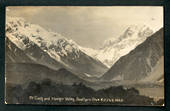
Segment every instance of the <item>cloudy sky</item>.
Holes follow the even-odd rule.
[[[37,24],[43,27],[48,30],[53,30],[51,31],[57,32],[63,35],[68,38],[72,39],[82,46],[96,48],[100,47],[104,40],[115,37],[119,37],[129,25],[147,25],[155,31],[160,29],[163,25],[163,9],[162,7],[154,6],[137,6],[139,7],[131,6],[106,6],[98,7],[100,6],[95,7],[91,6],[82,7],[74,6],[58,6],[47,7],[49,6],[43,7],[16,7],[12,6],[14,7],[7,7],[6,12],[7,16],[11,16],[22,17],[29,22],[35,24]]]

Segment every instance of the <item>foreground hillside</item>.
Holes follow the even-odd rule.
[[[81,83],[75,83],[71,85],[57,84],[54,83],[48,79],[46,79],[39,82],[30,82],[28,86],[26,88],[22,88],[22,86],[20,85],[13,86],[9,84],[6,90],[12,93],[7,93],[6,98],[7,96],[6,102],[9,104],[15,103],[22,104],[45,104],[54,105],[52,104],[59,105],[77,105],[75,104],[82,105],[98,105],[102,104],[111,105],[117,104],[128,105],[137,105],[141,106],[146,105],[152,106],[150,105],[162,105],[162,100],[157,101],[159,102],[153,102],[155,101],[151,98],[139,95],[139,91],[134,88],[132,88],[126,89],[121,86],[114,87],[110,87],[106,89],[102,89],[97,91],[95,91],[92,89]]]

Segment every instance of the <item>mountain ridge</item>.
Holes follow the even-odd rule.
[[[95,58],[99,60],[103,63],[108,67],[110,68],[120,57],[125,55],[127,54],[137,46],[146,40],[146,38],[152,35],[153,33],[152,29],[149,27],[145,25],[130,25],[130,26],[126,28],[126,29],[120,36],[111,38],[107,40],[106,39],[100,49],[96,50],[93,49],[83,48],[88,54],[95,57]]]
[[[39,55],[43,54],[49,57],[45,59],[51,58],[53,61],[50,62],[46,61],[48,63],[43,62],[42,64],[44,64],[53,68],[54,70],[55,66],[54,64],[53,66],[53,62],[58,62],[61,66],[62,67],[67,67],[75,73],[82,73],[80,76],[84,75],[83,73],[87,73],[94,76],[101,76],[101,74],[105,72],[108,68],[101,62],[88,55],[81,50],[79,48],[78,44],[77,44],[72,40],[70,40],[57,33],[47,31],[41,27],[37,25],[31,24],[20,18],[13,18],[7,17],[6,28],[6,35],[11,41],[15,43],[15,45],[29,55],[30,58],[39,60],[39,57],[32,57],[35,56],[45,57]],[[42,63],[43,59],[42,57],[41,61]],[[36,48],[36,52],[34,51]]]
[[[72,84],[77,82],[78,83],[82,82],[83,83],[89,83],[85,81],[69,71],[63,68],[57,69],[59,70],[54,70],[45,66],[40,64],[28,63],[7,63],[6,66],[7,67],[6,74],[6,82],[12,84],[17,84],[26,85],[31,81],[38,81],[36,82],[46,79],[50,79],[52,81],[57,83]]]
[[[163,28],[161,28],[161,29],[149,37],[142,43],[139,45],[127,55],[121,57],[101,78],[103,80],[111,80],[117,76],[122,76],[121,80],[139,80],[143,79],[147,76],[148,76],[147,74],[151,72],[163,55]]]

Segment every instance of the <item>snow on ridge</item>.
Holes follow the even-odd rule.
[[[84,51],[93,57],[97,58],[99,60],[103,63],[108,67],[111,67],[120,57],[125,55],[129,53],[131,50],[135,49],[135,47],[145,41],[147,37],[151,36],[153,33],[153,32],[150,27],[149,27],[146,25],[129,25],[122,35],[121,35],[118,37],[109,38],[108,40],[104,41],[104,43],[102,47],[98,50],[94,51],[89,51],[91,50],[87,48],[83,48]]]
[[[107,39],[106,41],[105,39],[103,46],[101,48],[102,50],[105,46],[106,48],[107,46],[117,44],[115,43],[119,42],[124,39],[136,39],[140,37],[147,37],[153,34],[153,32],[151,28],[149,26],[145,25],[128,25],[126,29],[127,30],[124,30],[123,34],[119,35],[119,37],[115,37]]]
[[[74,52],[76,54],[75,57],[79,57],[79,52],[80,50],[86,54],[87,55],[101,62],[107,66],[107,67],[111,67],[120,57],[126,55],[138,45],[144,41],[148,36],[152,35],[153,31],[146,25],[129,25],[127,29],[125,30],[123,34],[118,37],[111,38],[105,41],[102,48],[101,48],[97,50],[90,48],[83,47],[79,46],[76,42],[61,35],[61,34],[50,31],[48,31],[40,26],[26,22],[23,18],[15,17],[9,17],[8,15],[6,25],[6,31],[8,28],[11,37],[12,41],[16,41],[16,35],[17,36],[20,43],[17,44],[17,42],[16,42],[17,46],[24,49],[25,48],[24,44],[21,43],[23,38],[27,40],[28,37],[30,41],[31,41],[39,46],[43,51],[48,53],[50,56],[56,60],[61,61],[59,56],[67,56],[69,52],[70,53]],[[61,50],[57,51],[59,47],[60,49]]]
[[[15,41],[17,40],[20,42],[16,42],[16,45],[24,50],[26,48],[25,46],[31,42],[35,43],[37,45],[45,52],[50,56],[56,60],[62,62],[60,58],[60,56],[67,56],[69,52],[70,53],[74,52],[75,56],[73,59],[74,59],[77,57],[79,57],[79,50],[80,52],[79,46],[77,43],[70,39],[66,38],[60,34],[51,31],[47,31],[47,30],[38,25],[33,24],[26,22],[23,18],[17,17],[7,17],[6,28],[6,34],[11,35],[11,36],[13,40],[11,41]],[[61,50],[58,50],[59,49]]]
[[[57,33],[47,31],[47,30],[38,25],[32,24],[27,22],[22,18],[18,17],[20,18],[16,17],[7,17],[7,23],[6,21],[7,26],[9,26],[15,28],[13,27],[18,28],[14,31],[16,31],[23,34],[29,36],[33,36],[29,38],[31,38],[35,40],[36,38],[41,37],[41,39],[42,39],[48,42],[53,41],[55,41],[60,38],[64,38],[65,37]]]
[[[51,32],[48,31],[41,27],[41,26],[33,24],[26,22],[23,18],[13,17],[7,17],[6,28],[6,34],[8,38],[12,39],[11,41],[15,43],[20,49],[25,50],[26,47],[25,46],[32,42],[38,45],[43,51],[48,53],[49,55],[50,56],[56,60],[60,61],[60,57],[55,53],[51,50],[48,50],[48,48],[52,43],[57,41],[58,39],[63,38],[63,36],[57,33]],[[18,42],[15,42],[16,40]]]
[[[10,34],[5,35],[10,39],[8,40],[10,40],[19,48],[23,50],[27,49],[26,48],[25,44],[24,44],[16,38]]]
[[[89,55],[97,60],[101,61],[104,64],[108,67],[111,67],[120,57],[125,55],[129,53],[131,50],[135,49],[135,47],[145,41],[147,37],[151,36],[153,33],[153,31],[146,25],[129,25],[126,30],[125,30],[123,34],[116,38],[109,38],[108,40],[104,41],[103,45],[100,49],[96,50],[91,48],[80,47],[80,49],[88,55]]]
[[[99,50],[96,50],[92,48],[80,47],[82,46],[79,47],[80,49],[81,50],[87,54],[93,57],[94,56],[96,55]]]
[[[101,60],[96,57],[97,55],[97,54],[101,51],[96,49],[90,48],[88,48],[79,46],[79,49],[82,51],[86,54],[98,61],[102,63],[107,67],[109,68],[111,66],[109,66],[101,61]]]
[[[85,76],[90,77],[92,77],[92,75],[85,73],[84,72]]]

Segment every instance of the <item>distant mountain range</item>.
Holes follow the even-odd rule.
[[[91,56],[96,58],[101,61],[107,66],[110,68],[120,57],[125,55],[127,54],[137,46],[143,42],[148,37],[152,35],[153,33],[152,29],[145,25],[131,25],[125,30],[123,34],[117,37],[114,37],[105,41],[104,41],[103,45],[100,49],[96,50],[95,50],[88,48],[83,48],[83,50],[87,53],[85,54],[91,55]]]
[[[163,83],[163,72],[164,74],[163,68],[164,70],[163,65],[164,58],[163,51],[163,29],[161,29],[149,37],[142,43],[139,45],[127,55],[123,56],[100,78],[103,80],[109,81],[120,80],[127,80],[136,81],[151,82],[162,81]]]
[[[98,60],[97,60],[83,52],[75,42],[64,37],[57,33],[50,32],[37,25],[35,25],[28,23],[24,20],[20,18],[7,17],[6,30],[7,44],[6,44],[10,51],[10,44],[12,44],[13,48],[19,50],[21,56],[26,56],[27,60],[24,61],[30,61],[29,58],[32,61],[36,62],[36,63],[45,65],[53,69],[57,70],[60,68],[65,68],[71,71],[80,76],[84,76],[86,75],[94,77],[98,77],[102,74],[108,70],[108,69],[103,63]],[[11,58],[10,55],[6,54]],[[12,51],[16,51],[12,49],[11,51]],[[15,52],[11,53],[15,54]],[[19,62],[21,62],[20,59]],[[20,58],[16,59],[17,60]]]
[[[152,81],[157,82],[163,83],[164,78],[163,77],[163,29],[162,29],[155,33],[147,26],[129,26],[121,36],[112,38],[105,41],[103,46],[97,50],[90,48],[82,47],[72,40],[68,39],[60,34],[48,31],[41,27],[27,22],[21,18],[11,17],[7,17],[6,24],[6,55],[5,57],[7,78],[9,82],[23,84],[32,80],[38,81],[38,79],[42,80],[48,78],[59,83],[63,82],[67,84],[72,84],[78,82],[82,82],[87,85],[96,85],[92,81],[98,83],[96,84],[101,84],[105,82],[104,87],[107,86],[107,81],[110,85],[116,81],[137,81],[143,83]]]

